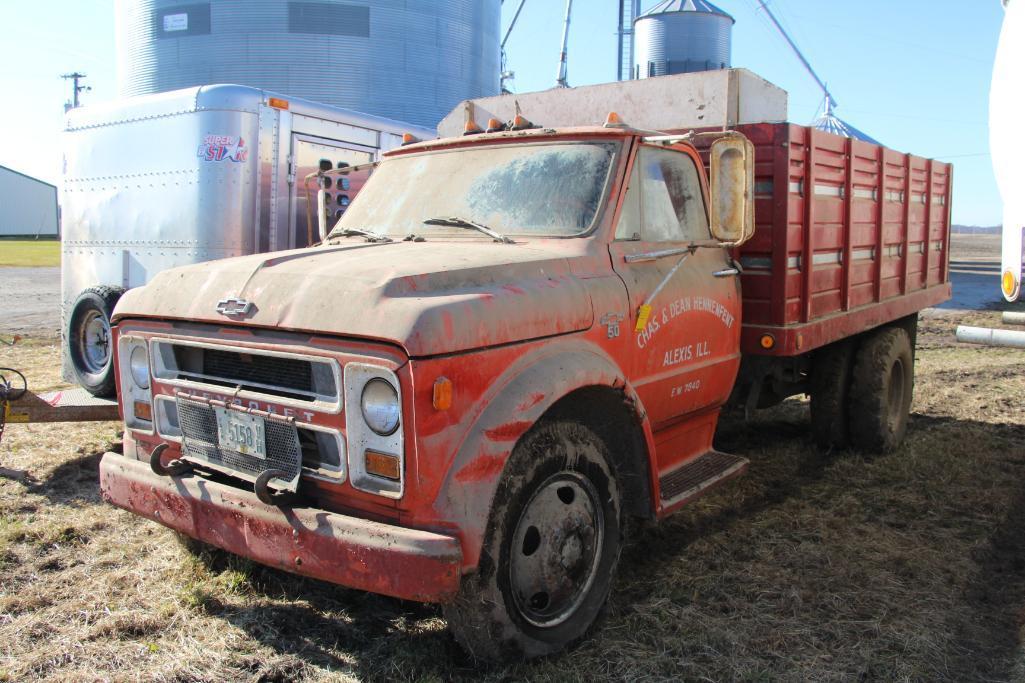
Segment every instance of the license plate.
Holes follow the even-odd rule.
[[[237,411],[215,407],[218,427],[218,442],[221,449],[235,451],[256,458],[266,460],[265,426],[262,418]]]

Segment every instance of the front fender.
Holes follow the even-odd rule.
[[[513,448],[522,436],[559,400],[577,389],[595,386],[613,387],[622,391],[638,408],[649,452],[654,452],[653,437],[638,398],[615,362],[597,346],[585,345],[578,338],[565,341],[550,341],[525,354],[509,367],[492,386],[491,398],[463,439],[446,475],[435,505],[436,512],[462,531],[464,568],[476,568],[497,486]]]

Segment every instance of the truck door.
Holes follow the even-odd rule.
[[[373,161],[375,149],[348,144],[307,135],[293,134],[292,139],[291,196],[289,216],[291,241],[290,246],[297,249],[311,244],[307,222],[307,198],[304,182],[305,176],[318,170],[322,159],[336,169],[340,164],[357,165]],[[336,176],[332,179],[324,179],[332,182],[328,190],[330,225],[337,221],[368,177],[368,172],[343,176]],[[316,222],[314,218],[312,243],[318,241]],[[311,186],[311,197],[316,198],[316,188]],[[316,206],[312,215],[316,216]]]
[[[720,405],[728,398],[739,364],[739,279],[724,248],[706,247],[687,250],[695,241],[711,241],[702,175],[698,172],[699,156],[689,147],[666,148],[640,144],[635,154],[623,208],[610,249],[614,266],[626,285],[630,302],[630,333],[633,337],[631,377],[643,405],[656,429],[677,417]],[[650,304],[650,315],[642,330],[637,331],[638,311]]]

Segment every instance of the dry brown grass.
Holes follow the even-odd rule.
[[[750,473],[654,528],[638,530],[625,554],[607,615],[593,636],[570,652],[544,661],[494,668],[477,667],[454,644],[437,609],[334,587],[221,556],[197,560],[181,551],[169,530],[100,503],[97,491],[98,454],[118,441],[117,425],[12,426],[0,448],[0,467],[27,472],[27,480],[0,476],[0,680],[318,681],[335,680],[671,680],[1022,680],[1025,676],[1020,643],[1025,584],[1025,380],[1022,352],[955,346],[951,341],[956,318],[930,318],[921,324],[914,412],[906,444],[893,455],[870,457],[841,453],[823,457],[811,447],[806,402],[794,399],[747,422],[727,415],[717,445],[751,458]],[[16,347],[0,347],[0,364],[25,368],[36,389],[58,384],[54,345],[31,340]],[[967,315],[972,323],[996,323],[996,312]]]

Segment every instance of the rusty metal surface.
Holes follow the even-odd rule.
[[[147,464],[112,453],[106,453],[100,463],[100,483],[103,500],[210,544],[279,569],[385,595],[424,602],[445,602],[454,596],[459,586],[461,557],[458,541],[450,536],[394,526],[311,508],[280,509],[263,504],[252,493],[195,477],[161,477],[154,475]]]

